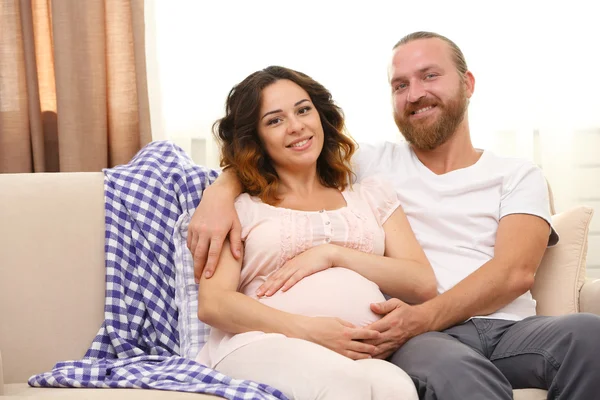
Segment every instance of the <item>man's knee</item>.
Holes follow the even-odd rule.
[[[480,353],[447,334],[438,332],[430,332],[411,339],[390,358],[391,362],[400,367],[411,377],[421,398],[436,398],[430,393],[443,393],[450,399],[479,398],[484,399],[507,399],[512,397],[512,390],[507,380],[493,364]]]
[[[600,342],[598,338],[600,334],[600,316],[588,313],[579,313],[575,314],[570,314],[559,318],[559,329],[565,337],[569,338],[572,346],[575,346],[585,351],[580,355],[591,354],[597,354],[600,350]]]
[[[468,366],[478,362],[482,357],[479,353],[450,336],[444,333],[438,332],[429,332],[413,338],[391,356],[390,361],[412,375],[421,371],[428,373],[435,370],[448,371],[454,370],[459,366]]]

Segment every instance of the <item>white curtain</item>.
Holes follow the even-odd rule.
[[[387,82],[387,69],[391,47],[405,34],[419,30],[430,30],[448,36],[460,46],[476,79],[475,93],[470,106],[471,131],[475,145],[503,154],[529,158],[541,165],[553,187],[559,212],[577,204],[590,205],[600,214],[600,74],[600,25],[587,0],[549,2],[540,0],[491,2],[459,0],[350,2],[339,0],[306,0],[301,2],[225,0],[202,1],[190,0],[165,1],[145,0],[149,89],[154,139],[172,139],[190,153],[197,162],[211,166],[218,166],[218,154],[211,135],[211,124],[222,115],[225,98],[231,87],[252,72],[272,64],[282,65],[305,72],[325,85],[345,112],[349,131],[359,143],[398,139],[399,135],[391,117],[390,92]],[[588,260],[591,275],[600,276],[600,218],[599,214],[592,224]]]

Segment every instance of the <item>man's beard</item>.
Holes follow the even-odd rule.
[[[420,100],[416,103],[412,103],[404,112],[402,118],[398,117],[398,112],[394,109],[394,119],[400,131],[406,140],[417,149],[422,150],[433,150],[447,141],[455,132],[458,126],[464,119],[468,104],[468,100],[465,89],[461,87],[458,93],[446,104],[436,103],[429,100]],[[411,112],[427,107],[436,104],[434,108],[439,108],[440,114],[434,121],[429,121],[429,117],[424,121],[418,120],[414,123],[410,121]]]

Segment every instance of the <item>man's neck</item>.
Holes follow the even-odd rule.
[[[466,168],[475,164],[481,156],[482,152],[474,148],[471,141],[468,129],[458,131],[444,143],[438,147],[432,150],[421,150],[411,147],[421,162],[434,173],[438,175],[442,175],[458,169]]]

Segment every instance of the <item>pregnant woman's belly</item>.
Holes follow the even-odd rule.
[[[279,291],[270,297],[265,297],[258,299],[265,305],[291,313],[314,317],[318,316],[337,317],[349,322],[357,326],[365,326],[376,321],[382,317],[370,311],[370,304],[386,300],[376,284],[357,273],[345,268],[330,268],[304,278],[286,292]]]

